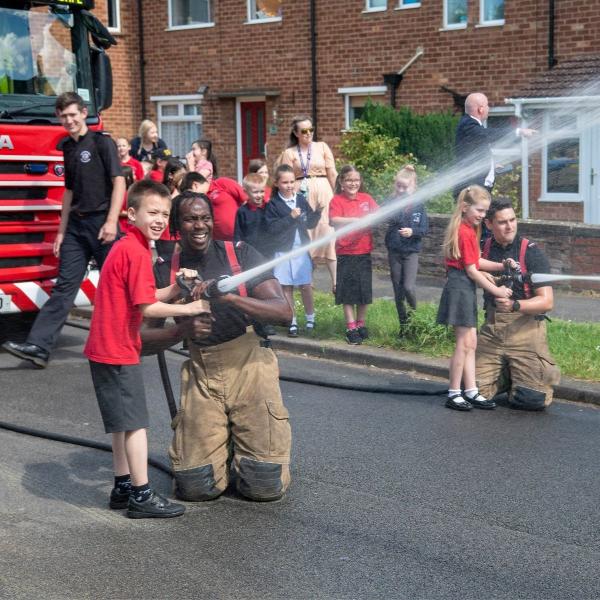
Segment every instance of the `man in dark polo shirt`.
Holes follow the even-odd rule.
[[[71,308],[92,255],[100,268],[118,234],[118,218],[123,201],[125,184],[116,147],[111,138],[101,133],[89,130],[86,123],[88,111],[82,98],[73,92],[65,92],[56,99],[56,113],[69,136],[61,142],[64,155],[65,175],[65,186],[59,230],[54,243],[54,255],[60,258],[58,278],[50,297],[39,313],[25,343],[6,342],[2,348],[20,358],[31,361],[39,368],[46,367],[49,357]]]
[[[174,437],[169,453],[173,467],[176,497],[188,501],[210,500],[225,492],[232,470],[238,491],[246,497],[257,501],[271,501],[282,497],[290,482],[290,458],[291,436],[288,413],[283,403],[279,383],[279,370],[276,356],[249,327],[253,320],[267,323],[289,325],[293,313],[272,270],[258,275],[233,292],[210,298],[211,317],[200,317],[161,327],[161,322],[148,323],[142,329],[143,354],[149,354],[166,348],[186,338],[191,358],[182,365],[181,408],[173,421]],[[171,221],[180,235],[181,252],[167,262],[156,262],[155,270],[157,286],[168,285],[180,266],[197,270],[202,280],[199,292],[222,275],[230,275],[239,267],[243,272],[264,262],[263,256],[247,244],[212,240],[214,221],[208,197],[188,192],[174,200]],[[232,455],[230,469],[229,460],[230,447]]]

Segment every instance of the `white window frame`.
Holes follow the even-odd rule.
[[[468,0],[467,1],[467,20],[463,23],[450,24],[447,19],[448,15],[448,0],[443,0],[443,26],[441,29],[442,31],[449,30],[453,30],[466,29],[468,25]]]
[[[371,0],[365,0],[365,7],[363,11],[361,12],[365,13],[382,12],[387,10],[387,0],[386,1],[384,6],[380,7],[376,7],[370,6],[371,2]]]
[[[585,181],[583,176],[584,152],[583,138],[579,123],[579,117],[575,116],[575,124],[572,129],[551,130],[550,127],[552,112],[547,110],[543,116],[544,142],[542,152],[542,171],[541,192],[539,201],[548,202],[563,202],[567,203],[576,202],[582,202],[583,198]],[[578,192],[570,193],[547,192],[547,181],[548,171],[547,167],[548,155],[548,144],[563,139],[571,139],[578,138],[579,142],[579,169]]]
[[[380,96],[385,95],[388,91],[387,86],[368,86],[366,87],[354,87],[338,88],[338,94],[344,95],[344,130],[348,130],[351,126],[350,119],[350,98],[353,96]]]
[[[173,0],[168,0],[168,26],[166,31],[174,31],[191,29],[195,29],[215,27],[213,11],[214,2],[213,0],[209,0],[210,15],[211,21],[204,23],[197,23],[186,25],[173,25],[173,13],[172,6]]]
[[[397,10],[404,10],[416,8],[420,8],[421,6],[421,2],[407,3],[406,4],[406,0],[398,0],[398,6],[394,9]]]
[[[501,26],[505,24],[505,19],[487,20],[484,19],[485,9],[485,4],[486,0],[480,0],[479,22],[477,27],[486,27]]]
[[[282,16],[271,17],[257,18],[253,16],[253,7],[256,11],[256,0],[247,0],[247,20],[244,24],[257,24],[278,22],[282,22]]]
[[[188,95],[176,95],[170,96],[166,95],[158,96],[151,96],[150,100],[156,103],[156,109],[159,137],[162,137],[162,124],[169,122],[197,122],[203,125],[203,117],[202,112],[198,115],[185,115],[183,107],[186,105],[202,105],[204,96],[203,94],[192,94]],[[162,116],[162,105],[178,105],[178,115],[174,116]]]
[[[107,26],[108,31],[116,33],[121,33],[121,27],[120,0],[107,0],[107,22],[108,20],[108,4],[114,4],[114,13],[116,20],[116,26],[112,27],[111,26]]]

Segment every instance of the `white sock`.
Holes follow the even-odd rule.
[[[464,393],[467,397],[469,399],[473,399],[479,392],[478,388],[474,388],[470,389],[466,389]],[[484,401],[487,399],[481,395],[480,394],[478,400]]]
[[[315,318],[315,313],[311,313],[313,314],[307,314],[305,315],[307,323],[308,322],[314,322]]]
[[[291,324],[291,326],[296,326],[297,324],[296,314],[295,316],[294,314]]]
[[[453,399],[453,402],[458,403],[464,403],[466,402],[464,398],[460,395],[462,390],[458,389],[454,390],[449,388],[448,393],[448,397],[451,397],[457,395],[457,397]]]

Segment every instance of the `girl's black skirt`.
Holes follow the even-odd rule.
[[[337,268],[335,302],[337,305],[342,304],[372,304],[372,263],[370,254],[362,254],[360,255],[337,255]]]
[[[441,296],[436,320],[438,324],[468,327],[477,327],[477,306],[476,285],[474,281],[470,279],[464,270],[448,268],[447,280]]]

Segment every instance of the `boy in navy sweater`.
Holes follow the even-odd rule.
[[[235,222],[234,241],[236,242],[242,241],[252,246],[266,257],[272,257],[272,252],[268,246],[264,230],[265,200],[265,183],[263,177],[255,173],[251,173],[246,176],[242,182],[242,186],[248,197],[247,202],[238,209]]]

